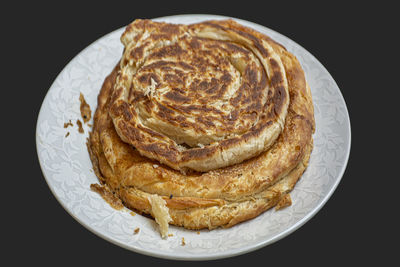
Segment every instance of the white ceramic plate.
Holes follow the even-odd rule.
[[[235,19],[240,23],[266,34],[282,44],[299,59],[303,67],[312,92],[315,108],[316,130],[314,137],[314,147],[308,168],[292,193],[293,205],[277,212],[273,210],[268,211],[254,219],[240,224],[228,229],[219,229],[211,231],[191,231],[172,226],[169,231],[174,235],[166,240],[161,239],[155,221],[139,215],[133,216],[127,211],[115,211],[97,194],[90,190],[90,184],[97,182],[97,178],[93,172],[85,144],[89,129],[87,125],[84,125],[85,134],[79,134],[75,121],[80,118],[80,106],[79,95],[81,91],[94,113],[98,93],[105,78],[111,71],[120,58],[123,48],[119,38],[124,29],[120,29],[108,34],[96,41],[81,52],[66,66],[53,83],[44,100],[37,120],[36,139],[38,156],[44,176],[52,192],[63,207],[79,222],[88,229],[104,239],[127,249],[144,254],[163,258],[187,260],[208,260],[239,255],[268,245],[288,235],[305,223],[324,205],[336,188],[344,172],[349,157],[351,133],[348,112],[343,98],[334,80],[317,59],[299,45],[286,37],[265,27],[243,20]],[[173,23],[193,23],[210,19],[226,19],[227,17],[211,15],[180,15],[160,18],[155,20]],[[64,122],[73,121],[74,127],[64,128]],[[138,234],[132,234],[137,227],[141,228]],[[186,245],[182,246],[181,238],[185,238]],[[70,136],[65,137],[68,131]]]

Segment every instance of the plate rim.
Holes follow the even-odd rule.
[[[35,139],[37,155],[42,174],[50,190],[55,198],[68,214],[88,230],[97,236],[115,245],[140,254],[164,259],[175,260],[194,260],[198,261],[207,260],[214,260],[237,256],[251,252],[276,242],[282,239],[297,230],[317,214],[330,198],[341,181],[346,170],[351,150],[351,122],[346,102],[340,89],[333,77],[325,67],[318,59],[302,46],[288,37],[274,30],[263,25],[239,18],[228,16],[212,14],[178,14],[167,16],[157,17],[151,19],[160,21],[175,18],[196,17],[200,17],[204,20],[215,19],[234,19],[240,23],[243,22],[249,25],[257,27],[261,27],[266,29],[281,37],[288,39],[302,49],[307,52],[330,77],[333,81],[344,107],[346,120],[346,126],[348,134],[348,145],[346,148],[344,161],[339,173],[336,175],[336,179],[329,191],[324,195],[322,200],[308,213],[304,217],[294,224],[278,234],[264,240],[260,242],[231,250],[203,255],[175,255],[162,251],[155,252],[130,246],[120,241],[114,239],[88,225],[71,211],[66,207],[50,184],[49,179],[46,175],[39,153],[39,145],[40,141],[38,132],[40,119],[43,115],[43,106],[48,100],[49,94],[55,83],[72,63],[76,57],[92,47],[92,45],[104,38],[124,29],[126,26],[121,27],[106,34],[98,38],[89,44],[72,58],[67,63],[56,77],[48,89],[40,107],[36,122]]]

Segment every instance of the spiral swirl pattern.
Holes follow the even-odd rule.
[[[289,103],[288,85],[284,67],[279,56],[269,44],[267,37],[255,32],[251,33],[243,31],[231,21],[211,21],[190,25],[178,25],[154,22],[149,20],[137,20],[128,26],[121,38],[125,48],[111,101],[110,113],[117,132],[122,140],[134,146],[142,155],[156,160],[177,170],[185,171],[191,169],[203,172],[235,164],[257,155],[266,150],[271,146],[282,131]]]

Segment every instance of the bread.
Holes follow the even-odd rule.
[[[141,155],[154,159],[170,167],[184,172],[188,170],[207,171],[236,164],[261,153],[271,146],[282,131],[289,102],[288,87],[284,67],[278,53],[271,47],[271,41],[258,33],[244,30],[233,21],[211,21],[189,25],[178,25],[142,20],[137,20],[128,26],[121,38],[125,48],[122,58],[110,109],[110,114],[120,138],[135,147]]]
[[[88,148],[94,171],[102,184],[129,208],[141,213],[151,214],[162,226],[162,234],[166,235],[165,222],[191,229],[230,227],[241,222],[255,217],[266,210],[275,206],[279,208],[290,204],[289,194],[306,168],[313,146],[312,135],[315,128],[314,115],[311,94],[302,69],[297,59],[283,47],[265,36],[229,20],[207,22],[183,27],[202,31],[204,27],[226,27],[266,41],[279,59],[283,67],[280,73],[284,73],[287,86],[287,110],[283,113],[277,112],[274,123],[280,125],[279,116],[284,116],[284,121],[275,140],[269,145],[269,149],[264,150],[241,162],[227,160],[231,165],[207,171],[194,171],[183,173],[181,167],[171,166],[155,156],[148,158],[146,150],[140,151],[135,143],[125,139],[120,126],[133,120],[127,120],[128,115],[123,113],[129,109],[121,109],[122,118],[115,115],[119,113],[115,109],[120,103],[123,107],[127,98],[121,98],[120,88],[122,68],[126,67],[125,56],[106,79],[98,96],[98,106],[95,113],[93,129],[88,140]],[[250,139],[248,141],[251,145],[260,141]],[[132,27],[128,26],[125,35],[129,34]],[[174,140],[172,135],[164,140]],[[163,204],[158,207],[153,206],[158,202]],[[196,134],[189,138],[196,140]],[[279,101],[275,98],[269,101]],[[150,79],[149,85],[154,84]],[[151,98],[151,91],[147,97]],[[202,141],[207,148],[206,141]],[[141,21],[133,23],[145,23]]]

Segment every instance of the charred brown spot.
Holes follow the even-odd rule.
[[[132,105],[135,105],[136,103],[148,100],[148,97],[145,96],[143,91],[134,90],[130,90],[129,101]]]
[[[258,81],[257,74],[258,73],[257,68],[253,65],[247,65],[246,69],[245,67],[244,77],[243,78],[252,85],[256,85]]]
[[[118,89],[117,87],[111,96],[110,103],[115,103],[119,97],[123,94],[124,89],[122,87],[118,87]]]
[[[116,117],[123,116],[123,119],[127,121],[130,121],[132,118],[132,116],[129,103],[124,102],[120,102],[120,103],[116,105],[112,105],[110,108],[110,112]]]
[[[185,62],[177,62],[176,64],[180,67],[184,69],[191,70],[193,71],[194,70],[193,66],[192,66]]]
[[[143,57],[144,50],[149,44],[150,46],[150,42],[145,42],[143,45],[136,47],[131,51],[131,55],[133,58],[133,59],[137,60]]]
[[[214,84],[212,82],[210,86],[206,91],[206,93],[209,95],[211,95],[215,93],[219,90],[220,86],[218,84]]]
[[[160,112],[166,114],[170,115],[174,114],[174,110],[168,107],[163,105],[163,104],[158,103],[156,104]]]
[[[270,61],[270,64],[273,70],[275,71],[279,71],[280,69],[280,67],[278,63],[275,59],[272,58],[268,61]]]
[[[237,106],[238,104],[241,100],[244,94],[244,90],[245,92],[248,88],[250,86],[246,83],[243,83],[238,89],[236,93],[236,96],[230,99],[230,104],[233,106]]]
[[[191,98],[190,98],[179,93],[175,91],[170,91],[164,95],[165,97],[173,102],[178,103],[183,103],[190,102]]]
[[[165,136],[149,128],[141,126],[142,125],[137,125],[137,128],[147,133],[151,136],[159,138],[165,138]]]
[[[277,87],[283,83],[283,77],[281,73],[282,72],[275,72],[271,78],[271,84],[273,87]]]
[[[164,60],[159,60],[161,61],[156,61],[152,63],[146,65],[141,68],[142,71],[152,71],[155,69],[162,69],[166,71],[172,70],[171,66],[172,67],[177,66],[185,70],[194,70],[194,67],[193,67],[187,63],[183,62],[179,62]]]
[[[161,40],[161,39],[168,40],[170,37],[170,35],[166,34],[152,34],[151,37],[154,41]]]
[[[270,120],[262,124],[258,124],[254,126],[246,133],[242,135],[242,139],[247,140],[253,137],[256,137],[260,135],[263,130],[273,124],[273,121]]]
[[[207,58],[202,57],[198,56],[194,56],[191,62],[191,65],[195,67],[196,69],[202,73],[205,73],[208,65],[209,67],[211,64]]]
[[[185,53],[181,46],[178,44],[172,44],[174,45],[165,46],[160,48],[156,51],[153,52],[149,57],[149,59],[156,59],[170,57],[177,57],[181,56]]]
[[[196,49],[196,50],[200,48],[201,46],[200,41],[199,43],[199,38],[193,37],[191,41],[189,42],[189,46],[190,45],[192,49]]]
[[[139,130],[134,127],[128,123],[123,121],[119,121],[117,125],[124,134],[132,141],[139,140],[139,141],[142,140],[142,136]]]
[[[179,152],[173,147],[167,146],[166,144],[162,143],[158,143],[147,144],[141,145],[143,148],[143,149],[151,153],[154,153],[162,156],[171,162],[176,162],[177,158]]]
[[[178,25],[172,24],[165,24],[161,26],[160,31],[170,35],[174,35],[179,34],[180,30],[180,27]]]
[[[203,124],[204,125],[208,127],[215,127],[215,124],[213,122],[214,117],[213,119],[211,116],[206,116],[208,117],[196,117],[196,121]]]
[[[221,76],[220,81],[222,81],[222,82],[227,84],[232,82],[232,77],[229,72],[225,71],[224,70],[224,74]]]
[[[138,29],[143,29],[143,30],[145,29],[147,24],[152,23],[151,21],[146,19],[142,20],[143,19],[137,19],[139,20],[134,20],[136,21],[132,24],[131,25]],[[131,28],[128,29],[131,30]]]
[[[192,125],[188,123],[186,117],[179,115],[175,117],[176,122],[178,123],[180,127],[186,128],[192,126]]]
[[[138,42],[143,35],[142,33],[135,35],[133,40],[136,42]]]
[[[241,138],[231,138],[223,140],[220,142],[221,146],[226,147],[232,146],[240,143],[241,142]]]
[[[228,42],[224,43],[231,52],[240,53],[247,56],[249,53],[250,55],[250,51],[249,51],[245,48],[240,45],[234,43]]]
[[[253,44],[262,55],[262,56],[267,57],[269,56],[269,54],[267,50],[264,47],[261,42],[257,37],[252,34],[240,30],[234,29],[232,30],[236,32],[236,33],[252,41]]]
[[[156,115],[161,119],[168,122],[170,124],[174,126],[178,126],[178,124],[175,119],[175,114],[174,110],[168,107],[166,107],[161,104],[157,103],[158,108],[158,112],[156,112]]]
[[[218,148],[214,146],[206,146],[208,147],[200,148],[193,148],[182,152],[182,159],[183,161],[187,161],[193,158],[199,158],[197,159],[206,158],[213,154]]]
[[[280,87],[276,88],[275,93],[273,98],[274,106],[274,110],[275,114],[279,114],[280,113],[283,106],[283,103],[287,96],[286,93],[285,88],[282,86],[278,86]]]
[[[144,73],[138,77],[138,81],[143,84],[146,85],[150,85],[152,84],[151,79],[153,79],[155,83],[159,86],[160,82],[159,76],[154,73]]]
[[[204,91],[208,89],[209,87],[209,83],[207,81],[203,81],[199,83],[197,87],[194,87],[195,91],[196,89]]]
[[[222,114],[223,113],[219,110],[213,107],[207,106],[206,104],[202,105],[196,105],[192,104],[194,105],[190,105],[184,106],[186,105],[178,106],[173,106],[173,110],[174,109],[180,112],[190,114],[194,112],[200,112],[201,114],[208,113]]]
[[[164,82],[170,83],[168,84],[175,86],[173,85],[183,84],[183,79],[182,75],[180,75],[167,73],[163,75],[163,78]]]
[[[261,78],[258,85],[259,87],[258,89],[261,91],[266,89],[267,83],[267,76],[265,70],[263,69],[261,73]]]
[[[207,25],[212,27],[218,29],[225,31],[228,29],[220,25],[209,21],[206,21],[201,24],[206,25]]]
[[[202,91],[206,93],[208,95],[214,94],[219,88],[219,83],[217,79],[216,78],[212,78],[210,81],[204,80],[205,81],[196,80],[190,84],[190,91]],[[228,79],[227,77],[224,78]]]

